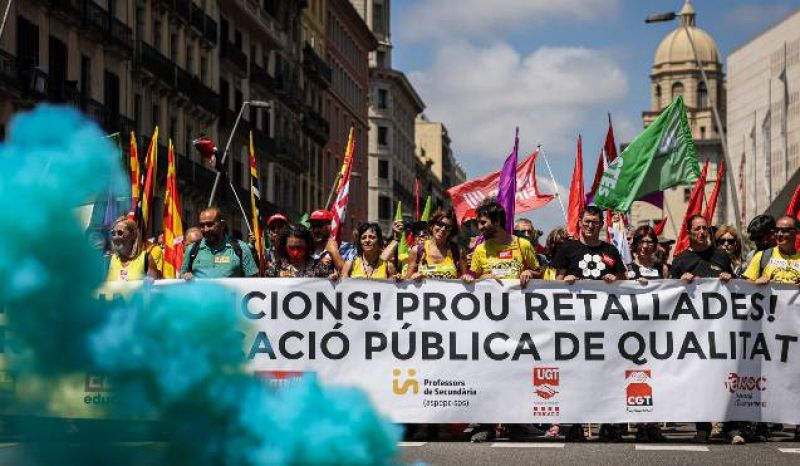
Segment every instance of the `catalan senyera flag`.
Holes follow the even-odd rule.
[[[131,207],[128,215],[130,219],[135,219],[136,214],[140,198],[140,184],[141,172],[138,159],[138,150],[134,131],[131,131],[130,136],[130,152],[129,156],[131,187]]]
[[[347,174],[349,174],[355,147],[354,134],[354,129],[351,125],[348,136],[348,140],[346,148],[343,162],[339,178],[339,182],[337,188],[337,192],[341,190],[343,185],[344,185]]]
[[[177,184],[174,151],[171,138],[168,147],[168,168],[164,200],[163,219],[164,240],[163,279],[176,278],[181,268],[184,255],[183,232],[181,213],[181,208]]]
[[[142,243],[146,242],[150,230],[152,213],[152,202],[156,180],[158,137],[158,127],[155,127],[148,150],[146,158],[145,167],[146,173],[143,185],[143,190],[141,194],[141,201],[139,222],[142,233]]]
[[[260,276],[264,276],[265,266],[264,242],[261,231],[261,225],[258,205],[260,201],[260,187],[253,143],[253,134],[251,130],[249,142],[250,184],[250,197],[252,213],[252,226],[255,239],[256,250],[258,257]]]
[[[333,216],[331,227],[331,236],[337,239],[341,237],[341,231],[346,219],[347,205],[349,198],[350,175],[352,170],[352,161],[354,154],[355,145],[354,136],[354,130],[351,126],[349,134],[347,148],[346,148],[339,186],[334,204],[331,209]]]

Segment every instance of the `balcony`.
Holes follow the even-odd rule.
[[[176,157],[180,163],[176,170],[176,176],[178,181],[181,185],[195,188],[204,191],[203,194],[207,194],[206,190],[210,190],[215,180],[216,172],[202,164],[194,161],[188,158],[184,158]]]
[[[220,58],[228,61],[232,65],[234,66],[241,76],[247,76],[248,68],[248,60],[246,54],[242,51],[234,44],[224,40],[220,43]]]
[[[311,108],[306,108],[303,113],[303,126],[307,133],[317,142],[321,145],[325,145],[329,138],[329,122],[317,112]]]
[[[253,144],[257,154],[261,154],[274,155],[276,151],[276,145],[275,140],[269,137],[267,133],[262,130],[253,130]]]
[[[251,62],[250,67],[250,77],[251,83],[261,87],[265,90],[273,93],[279,86],[277,79],[269,75],[265,69],[256,64]]]
[[[49,0],[49,6],[52,12],[57,14],[73,22],[82,23],[83,19],[83,6],[84,0]]]
[[[47,86],[47,101],[55,103],[61,103],[71,105],[82,108],[82,102],[83,98],[77,89],[77,81],[63,81],[59,82],[49,78]]]
[[[304,68],[310,77],[317,80],[324,88],[328,88],[330,86],[332,78],[332,69],[316,52],[308,43],[306,43],[303,50],[303,62]]]
[[[192,81],[190,94],[192,102],[208,111],[216,115],[219,109],[219,95],[211,89],[204,85],[196,76]]]
[[[205,18],[206,16],[204,10],[196,4],[192,3],[191,6],[191,15],[190,22],[192,27],[193,27],[203,35],[205,28]]]
[[[8,85],[19,85],[19,70],[16,58],[11,54],[0,48],[0,81]]]
[[[192,75],[181,67],[175,66],[176,78],[176,90],[184,95],[191,96],[192,85],[193,83],[193,79]]]
[[[160,80],[170,88],[175,88],[176,65],[154,48],[148,44],[142,41],[138,41],[137,46],[137,64]]]
[[[191,0],[174,0],[174,10],[176,13],[176,15],[187,23],[190,23],[191,13],[190,5],[192,4]]]
[[[293,138],[283,136],[275,138],[276,148],[275,153],[279,162],[293,169],[298,173],[303,173],[308,171],[309,165],[306,155],[302,152],[299,144],[297,138]]]
[[[205,23],[204,38],[209,42],[214,45],[216,45],[218,40],[217,37],[217,24],[210,16],[206,15],[205,19]]]

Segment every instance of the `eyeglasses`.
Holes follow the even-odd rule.
[[[718,240],[718,242],[721,244],[736,244],[737,242],[738,241],[734,238],[723,238]]]
[[[123,230],[111,230],[110,232],[110,236],[113,237],[123,237],[125,233],[125,231]]]
[[[453,225],[442,222],[438,222],[434,224],[434,225],[440,228],[445,231],[452,231],[453,227]]]
[[[582,223],[584,226],[591,227],[596,227],[602,225],[602,221],[587,220],[583,220]]]
[[[643,244],[656,244],[656,241],[649,239],[642,239],[638,241],[640,242],[638,243]]]
[[[792,227],[788,227],[784,228],[780,227],[776,228],[775,232],[778,233],[791,235],[797,232],[797,229]]]

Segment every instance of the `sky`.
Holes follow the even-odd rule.
[[[617,143],[628,142],[642,130],[641,112],[650,108],[650,74],[654,53],[662,38],[678,26],[678,19],[670,23],[644,24],[644,19],[648,14],[680,10],[684,0],[393,0],[392,5],[392,67],[404,71],[426,104],[425,114],[430,120],[443,122],[449,130],[454,154],[470,179],[499,169],[512,148],[515,127],[520,126],[520,161],[541,143],[566,206],[578,135],[583,137],[584,182],[590,183],[606,133],[610,112]],[[692,0],[697,16],[697,26],[714,37],[724,61],[731,52],[800,7],[800,0]],[[520,216],[531,218],[545,232],[565,222],[557,200],[543,208]],[[554,186],[540,157],[537,168],[540,190],[551,193]]]

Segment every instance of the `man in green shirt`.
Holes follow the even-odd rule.
[[[258,275],[258,267],[247,244],[241,241],[229,238],[225,232],[226,228],[224,219],[218,208],[212,206],[202,211],[199,216],[199,227],[204,238],[186,249],[180,276],[187,280],[194,278],[211,278],[252,277]]]

